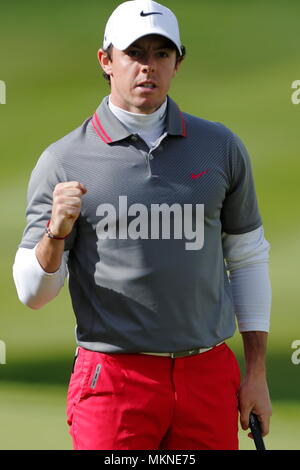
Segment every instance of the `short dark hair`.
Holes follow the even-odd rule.
[[[167,40],[168,49],[169,48],[176,51],[176,64],[183,61],[186,55],[186,49],[184,45],[181,46],[181,50],[182,54],[180,55],[178,50],[176,46],[171,40]],[[102,50],[108,55],[109,60],[112,61],[112,58],[113,46],[111,43],[110,45],[106,50]],[[103,71],[103,76],[109,83],[110,85],[110,75]]]

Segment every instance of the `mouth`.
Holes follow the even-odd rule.
[[[137,87],[138,88],[145,90],[153,90],[157,88],[157,86],[154,82],[150,81],[145,81],[138,84]]]

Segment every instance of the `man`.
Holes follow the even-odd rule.
[[[57,295],[64,281],[68,267],[70,292],[77,323],[76,335],[78,347],[75,364],[69,385],[67,415],[75,449],[238,449],[238,407],[243,430],[248,428],[250,411],[259,415],[264,436],[268,433],[271,408],[265,372],[265,358],[271,294],[268,272],[269,243],[265,240],[257,203],[249,158],[241,140],[222,124],[207,121],[181,112],[168,95],[171,83],[181,65],[184,52],[175,15],[163,5],[147,0],[136,0],[123,3],[113,12],[106,26],[103,46],[98,53],[99,62],[110,85],[110,95],[104,99],[94,114],[80,127],[49,147],[41,156],[32,174],[28,193],[27,224],[14,266],[14,277],[20,299],[31,308],[39,308]],[[235,332],[235,313],[244,342],[246,373],[241,385],[237,361],[225,342]]]

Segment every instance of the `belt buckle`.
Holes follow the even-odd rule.
[[[198,354],[199,352],[199,348],[195,348],[195,349],[170,353],[170,357],[173,358],[177,358],[186,357]]]

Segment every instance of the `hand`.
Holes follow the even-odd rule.
[[[74,182],[67,182],[56,184],[53,194],[52,214],[49,228],[52,234],[57,237],[65,237],[69,235],[76,221],[80,214],[82,202],[82,197],[87,191],[84,185],[78,182],[72,181]]]
[[[257,415],[260,422],[263,437],[269,433],[270,418],[272,414],[272,408],[265,374],[261,374],[257,375],[246,375],[240,387],[239,394],[239,398],[240,420],[242,429],[246,431],[249,427],[249,419],[250,411]],[[253,438],[252,433],[248,433],[248,437]]]

